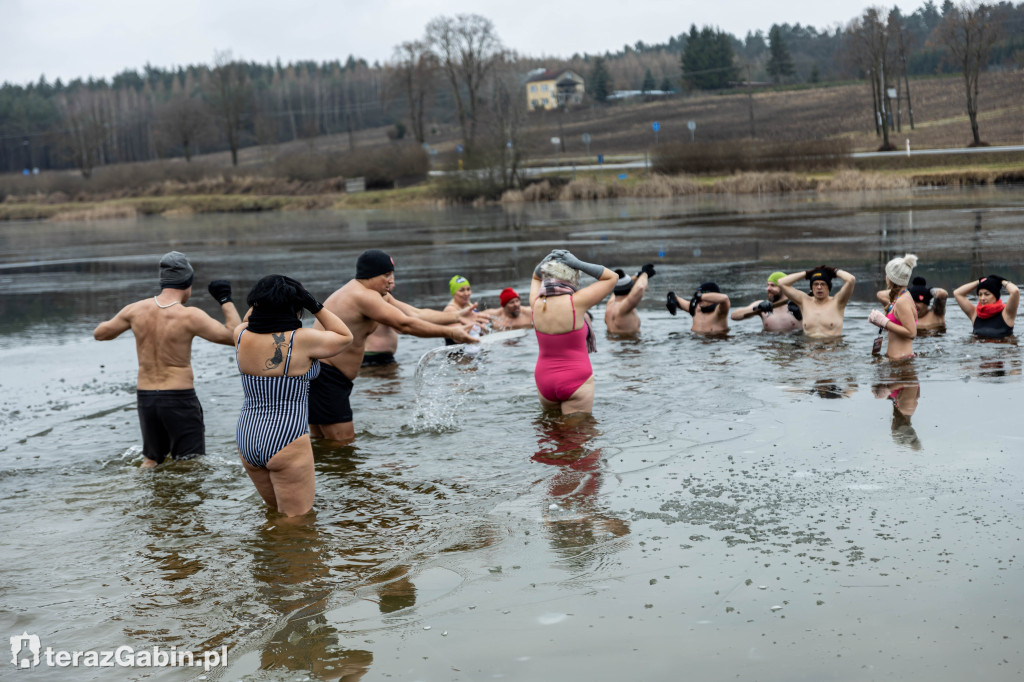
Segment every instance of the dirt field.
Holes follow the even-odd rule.
[[[688,120],[696,123],[695,140],[710,141],[750,137],[750,104],[754,110],[754,133],[757,138],[781,140],[817,139],[836,136],[850,137],[854,151],[876,150],[880,144],[872,122],[872,103],[868,83],[800,90],[712,95],[705,94],[647,103],[629,103],[567,112],[535,115],[529,138],[529,152],[547,156],[552,153],[551,137],[560,135],[559,119],[561,115],[567,154],[584,154],[583,133],[591,134],[590,154],[640,153],[656,144],[651,123],[659,122],[658,142],[689,141]],[[910,131],[908,114],[904,110],[902,132],[891,132],[891,140],[901,148],[907,138],[914,148],[966,146],[972,139],[965,107],[963,78],[931,78],[910,81],[915,129]],[[983,75],[980,87],[979,123],[982,139],[994,145],[1024,144],[1024,73],[995,73]]]

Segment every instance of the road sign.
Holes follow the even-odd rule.
[[[597,163],[599,164],[603,164],[604,162],[604,158],[603,154],[599,154],[597,157]]]
[[[559,145],[561,141],[559,137],[553,137],[549,139],[553,145]]]
[[[690,120],[687,124],[688,129],[692,132],[696,129],[696,124],[694,121]]]
[[[457,153],[462,154],[464,150],[464,148],[462,144],[457,144],[456,149]]]
[[[658,132],[660,129],[660,123],[656,121],[652,123],[652,128],[654,132]]]

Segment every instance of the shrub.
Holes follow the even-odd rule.
[[[653,153],[652,168],[655,172],[666,174],[693,173],[727,173],[743,171],[769,171],[824,170],[838,167],[848,158],[851,143],[845,139],[780,142],[769,142],[753,140],[740,140],[700,143],[672,143],[659,145]]]

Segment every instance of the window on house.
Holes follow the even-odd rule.
[[[535,85],[531,85],[530,88],[530,92],[537,92],[537,86]]]
[[[541,90],[546,92],[548,89],[548,85],[546,84],[544,84],[541,86]]]

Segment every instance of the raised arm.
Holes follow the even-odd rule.
[[[627,313],[635,309],[639,304],[643,297],[649,281],[648,275],[645,271],[638,275],[635,283],[629,293],[619,305],[619,309],[621,313]]]
[[[390,294],[386,294],[383,299],[400,310],[408,316],[427,322],[438,325],[465,324],[469,325],[476,324],[484,325],[491,321],[490,315],[475,312],[473,304],[462,309],[454,309],[450,305],[441,311],[416,307],[398,300]]]
[[[792,301],[802,308],[808,297],[806,293],[795,288],[796,282],[806,278],[807,271],[802,271],[789,274],[778,281],[778,285],[782,290],[786,298]]]
[[[336,355],[346,348],[353,341],[353,336],[345,323],[331,311],[322,307],[315,315],[316,320],[323,326],[325,330],[313,329],[303,329],[303,335],[307,340],[304,349],[310,358],[326,358]]]
[[[1003,286],[1009,294],[1007,303],[1004,312],[1004,316],[1009,326],[1013,326],[1019,305],[1020,297],[1019,287],[1012,282],[1004,279]]]
[[[887,307],[890,303],[889,298],[889,290],[881,290],[876,293],[876,297],[879,302]]]
[[[701,304],[716,304],[715,317],[719,319],[723,319],[728,315],[730,308],[730,301],[727,295],[717,292],[707,292],[702,294],[700,301]]]
[[[843,285],[835,297],[837,304],[844,308],[852,296],[856,279],[851,273],[841,269],[836,269],[836,277],[843,281]]]
[[[967,295],[978,286],[981,280],[972,280],[955,289],[953,293],[956,301],[961,309],[973,323],[976,315],[976,306],[968,300]]]
[[[93,334],[95,340],[104,341],[113,339],[131,328],[131,307],[135,304],[131,304],[121,309],[114,317],[99,324],[94,330]]]
[[[929,290],[933,297],[931,308],[932,312],[937,316],[944,317],[945,315],[948,296],[948,292],[944,289],[936,287]]]

